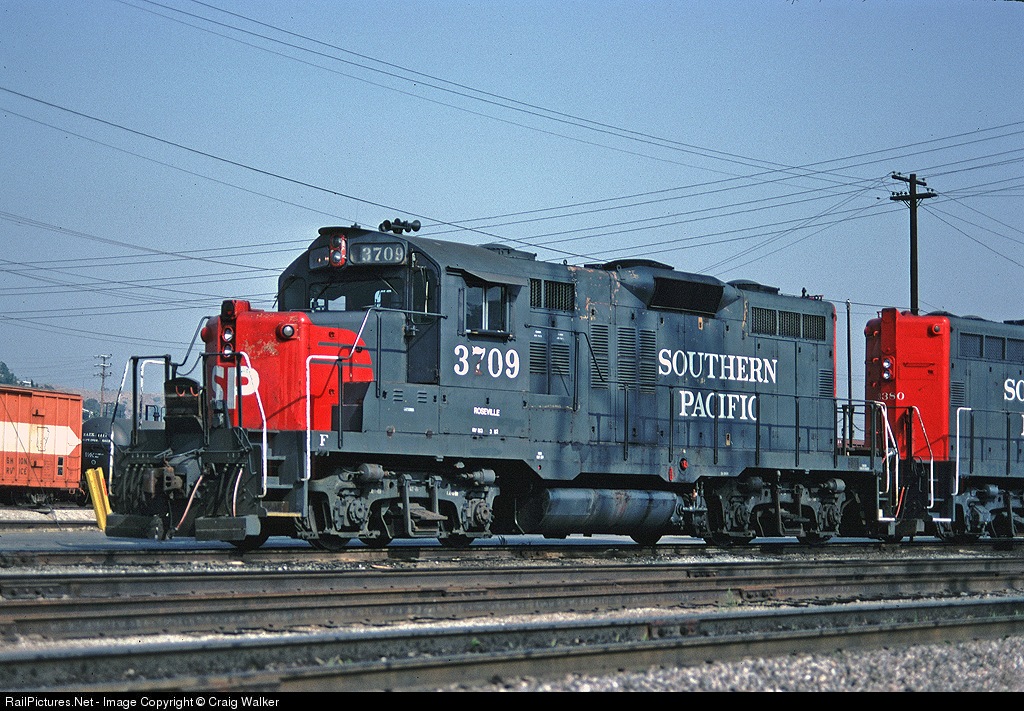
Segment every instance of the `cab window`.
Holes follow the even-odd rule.
[[[366,275],[357,280],[336,281],[323,285],[315,285],[311,288],[310,311],[361,311],[373,307],[393,309],[405,309],[405,280],[402,274],[382,274],[378,276]]]
[[[466,331],[489,332],[507,332],[508,305],[505,285],[481,284],[479,285],[467,285],[465,303],[465,327]]]

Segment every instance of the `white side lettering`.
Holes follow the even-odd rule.
[[[756,408],[757,396],[738,393],[718,393],[714,392],[700,393],[685,389],[678,389],[679,405],[678,416],[684,418],[699,418],[712,419],[716,416],[720,419],[757,421]]]

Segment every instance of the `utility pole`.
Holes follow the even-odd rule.
[[[105,385],[108,374],[111,367],[109,360],[112,356],[111,354],[102,354],[94,357],[100,361],[96,367],[100,370],[97,374],[101,379],[101,415],[105,410]]]
[[[895,192],[891,194],[890,200],[910,203],[910,268],[911,314],[919,315],[918,298],[918,256],[917,233],[917,204],[920,200],[938,196],[934,191],[920,192],[916,191],[918,186],[927,187],[925,181],[917,179],[916,174],[910,173],[909,178],[893,171],[891,178],[909,183],[909,192]]]

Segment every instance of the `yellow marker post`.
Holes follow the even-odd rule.
[[[107,516],[111,513],[111,510],[102,468],[89,469],[85,472],[91,500],[95,511],[97,524],[100,530],[105,530]]]

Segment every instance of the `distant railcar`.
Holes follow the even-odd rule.
[[[0,385],[0,454],[4,458],[0,481],[0,501],[6,504],[42,505],[61,500],[84,501],[85,491],[82,480],[82,397],[75,394],[40,389]]]
[[[126,447],[130,441],[131,420],[108,417],[93,417],[85,420],[82,427],[83,453],[83,469],[102,469],[105,473],[109,473],[111,466],[111,459],[115,447]]]

